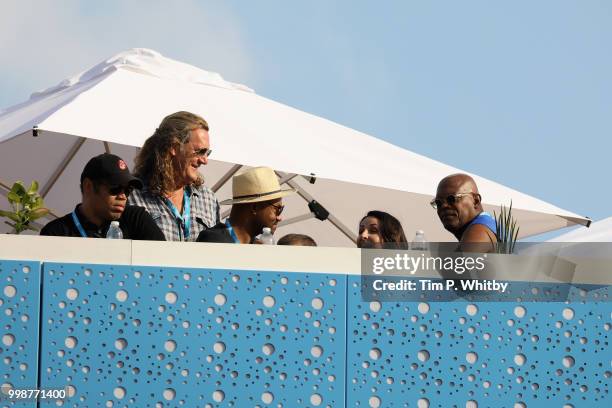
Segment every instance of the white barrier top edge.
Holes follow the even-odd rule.
[[[361,270],[359,249],[339,248],[251,245],[219,244],[205,243],[86,239],[72,237],[20,236],[4,234],[0,236],[0,259],[95,264],[200,268],[273,271],[349,274],[359,275]]]
[[[199,268],[233,270],[243,270],[360,275],[362,258],[360,250],[356,248],[308,247],[286,246],[246,245],[203,243],[88,239],[69,237],[23,236],[0,234],[0,260],[21,260],[89,264],[122,265],[187,268]],[[573,272],[572,283],[610,285],[609,275],[601,272],[609,270],[609,259],[601,262],[579,262]],[[513,255],[505,261],[518,261],[515,268],[504,271],[495,278],[505,280],[527,282],[535,278],[531,275],[522,275],[524,266],[529,265],[534,261],[544,261],[543,257]],[[415,277],[441,278],[435,270],[418,272]],[[541,273],[535,280],[539,282],[559,282],[557,278]],[[490,261],[503,260],[507,255],[488,254]],[[547,261],[562,262],[552,258]],[[419,256],[418,250],[412,255]]]

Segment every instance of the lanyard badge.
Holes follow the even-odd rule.
[[[191,191],[189,187],[184,189],[183,213],[182,216],[174,204],[166,197],[163,198],[170,209],[178,224],[183,230],[183,235],[185,240],[189,240],[188,239],[190,235],[191,225],[191,219],[190,215],[191,207],[190,203],[191,199],[190,193]],[[187,189],[189,188],[189,194]]]
[[[236,243],[241,243],[238,238],[230,222],[229,218],[228,218],[225,223],[229,233],[235,244]]]
[[[87,238],[88,236],[81,224],[76,213],[76,210],[73,210],[72,214],[72,218],[75,224],[77,229],[81,235],[82,237]]]

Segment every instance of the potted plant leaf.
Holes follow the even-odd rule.
[[[494,217],[496,221],[496,234],[497,238],[496,253],[511,254],[515,251],[514,250],[517,241],[520,228],[518,225],[517,221],[512,215],[512,201],[508,209],[503,205],[501,206],[501,210],[499,215],[494,212]]]
[[[5,223],[12,227],[17,235],[26,230],[38,231],[31,223],[32,222],[48,214],[49,210],[44,207],[44,199],[38,194],[39,182],[33,181],[27,190],[22,182],[17,180],[13,185],[6,196],[13,211],[0,210],[0,217],[8,218],[10,221],[5,221]]]

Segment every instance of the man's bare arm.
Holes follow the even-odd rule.
[[[464,233],[460,242],[460,250],[467,252],[477,252],[479,253],[494,252],[497,241],[495,234],[488,228],[484,225],[480,224],[476,224],[469,227]]]

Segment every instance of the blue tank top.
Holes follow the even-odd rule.
[[[473,225],[480,224],[485,226],[491,230],[495,235],[496,233],[496,220],[489,213],[485,212],[481,212],[478,216],[473,219],[468,225],[468,227]]]

